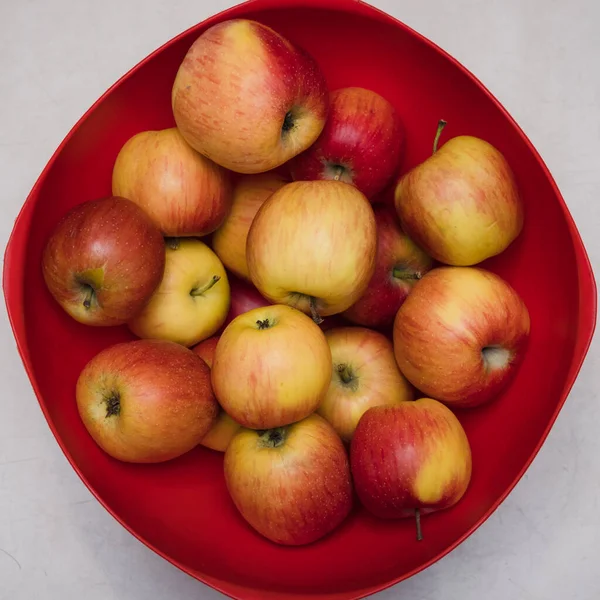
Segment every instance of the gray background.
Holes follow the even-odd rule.
[[[375,0],[371,3],[393,14],[443,47],[475,73],[505,105],[532,140],[553,173],[578,224],[594,265],[599,265],[600,103],[598,4],[595,0],[428,0]],[[1,378],[0,421],[0,600],[61,600],[67,598],[91,600],[209,600],[223,597],[169,565],[134,539],[102,509],[73,472],[54,441],[31,390],[16,351],[2,301],[0,325]],[[17,212],[47,160],[77,119],[115,80],[155,48],[184,29],[236,2],[219,0],[105,0],[101,3],[87,0],[0,0],[0,196],[2,203],[0,238],[4,248]],[[595,343],[566,405],[538,458],[504,504],[478,531],[450,555],[422,573],[377,597],[416,600],[595,600],[600,597],[600,504],[600,415],[597,404],[599,349]],[[556,273],[557,294],[561,292],[561,275]]]

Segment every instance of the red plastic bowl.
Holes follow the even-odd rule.
[[[178,36],[142,62],[118,82],[80,120],[55,153],[30,194],[18,218],[5,256],[4,289],[11,322],[22,358],[48,423],[71,464],[106,509],[144,543],[191,575],[233,597],[278,600],[307,597],[341,599],[362,597],[415,574],[454,548],[490,515],[520,478],[543,443],[576,378],[594,331],[596,308],[595,282],[582,242],[557,187],[534,147],[502,107],[470,73],[437,47],[388,15],[354,0],[256,0],[231,9]],[[370,518],[360,507],[336,533],[311,546],[289,549],[266,542],[239,518],[227,494],[222,475],[222,455],[199,448],[178,460],[159,466],[132,466],[112,460],[93,443],[78,418],[74,397],[75,380],[86,362],[105,346],[131,337],[125,328],[91,330],[72,321],[48,295],[40,271],[41,250],[58,219],[73,205],[110,193],[111,169],[120,146],[139,130],[172,126],[170,91],[175,72],[187,49],[203,29],[217,21],[240,16],[259,19],[305,47],[321,64],[332,88],[357,84],[377,91],[394,103],[406,122],[408,141],[405,169],[428,156],[439,117],[450,122],[444,135],[472,134],[484,137],[503,151],[515,170],[526,202],[526,225],[521,236],[506,253],[485,265],[504,276],[520,293],[531,311],[532,329],[529,351],[516,380],[503,396],[489,406],[460,415],[473,446],[474,470],[470,490],[454,509],[424,517],[425,540],[417,544],[412,521],[385,522]]]

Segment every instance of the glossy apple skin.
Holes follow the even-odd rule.
[[[225,454],[224,470],[227,487],[235,505],[248,524],[266,538],[278,544],[295,546],[309,544],[322,538],[338,527],[350,513],[352,506],[352,487],[348,459],[343,444],[331,426],[320,416],[313,414],[302,420],[283,428],[261,432],[243,429],[234,437]]]
[[[247,259],[251,280],[262,295],[273,302],[287,304],[311,314],[311,297],[320,316],[338,314],[349,308],[365,291],[374,271],[377,240],[374,212],[368,200],[355,186],[341,182],[325,180],[321,181],[302,181],[289,183],[273,194],[260,208],[249,231],[247,242]]]
[[[61,220],[55,228],[46,244],[42,259],[42,271],[45,282],[51,294],[64,310],[78,322],[93,326],[110,326],[121,325],[141,311],[161,281],[165,263],[163,237],[147,215],[135,204],[127,199],[119,197],[107,197],[88,201],[74,207]]]
[[[176,128],[140,132],[126,142],[117,156],[112,175],[112,194],[128,198],[140,206],[153,220],[164,236],[201,236],[211,233],[222,223],[229,211],[232,200],[232,187],[229,175],[226,170],[195,151],[188,145]]]
[[[221,334],[215,353],[212,371],[212,386],[219,402],[226,412],[242,426],[255,429],[267,429],[286,425],[304,418],[316,410],[327,390],[331,377],[332,365],[331,354],[323,332],[309,317],[297,310],[285,305],[274,305],[251,310],[234,319]]]
[[[523,206],[515,177],[505,157],[493,146],[484,140],[471,136],[458,136],[448,141],[432,156],[403,176],[395,188],[395,206],[404,231],[421,247],[436,260],[449,265],[460,266],[470,266],[501,253],[515,240],[522,230],[524,218]]]
[[[233,171],[248,174],[262,172],[278,167],[311,145],[322,131],[328,112],[329,98],[327,84],[316,61],[308,54],[265,25],[246,19],[233,19],[211,26],[193,43],[179,67],[172,90],[172,107],[176,123],[182,134],[192,147],[215,162]]]
[[[432,258],[412,241],[403,231],[393,208],[381,205],[374,208],[377,231],[377,247],[375,271],[364,294],[347,310],[343,313],[344,317],[353,323],[369,327],[383,328],[392,324],[397,312],[417,281],[433,267],[434,262]]]
[[[82,370],[76,385],[76,398],[78,410],[85,427],[99,446],[112,457],[125,462],[142,463],[163,462],[177,457],[197,446],[216,421],[218,405],[211,388],[209,367],[194,352],[178,344],[162,340],[137,340],[114,345],[100,352]],[[109,414],[107,399],[118,395],[119,407],[118,414]]]
[[[235,434],[237,433],[240,427],[220,406],[217,419],[212,427],[199,443],[203,446],[219,452],[224,452]],[[220,336],[213,336],[203,341],[191,349],[201,357],[211,370],[212,368],[215,350]]]
[[[462,499],[470,483],[472,472],[472,454],[467,436],[462,426],[452,411],[438,401],[428,398],[421,398],[415,401],[401,403],[394,406],[380,406],[369,409],[360,420],[351,444],[350,454],[351,470],[357,496],[368,511],[380,518],[390,519],[414,517],[417,507],[423,515],[449,508]]]
[[[316,142],[291,161],[291,172],[294,180],[337,179],[354,185],[370,199],[383,190],[399,169],[404,152],[405,136],[403,124],[395,108],[382,96],[371,90],[358,87],[346,87],[331,92],[329,114],[324,128]]]
[[[253,175],[242,176],[237,182],[234,188],[232,205],[229,214],[222,224],[214,233],[212,237],[212,247],[228,270],[246,281],[250,281],[246,258],[246,244],[248,232],[255,215],[266,199],[273,193],[282,187],[288,180],[276,172],[270,172]]]
[[[331,424],[343,441],[350,442],[360,418],[371,406],[386,405],[393,405],[413,399],[413,388],[400,372],[395,360],[393,346],[389,339],[380,333],[363,327],[339,327],[327,331],[325,335],[331,351],[333,365],[331,381],[325,396],[317,411],[322,416]]]
[[[228,314],[230,302],[230,290],[227,274],[221,262],[216,255],[204,242],[194,238],[176,238],[167,241],[163,251],[166,256],[164,275],[161,283],[144,308],[136,317],[128,322],[130,330],[140,338],[166,339],[190,347],[211,336],[222,326]]]
[[[419,281],[398,312],[394,324],[393,337],[396,360],[402,372],[412,384],[424,393],[454,407],[474,407],[488,402],[498,395],[513,377],[525,353],[530,329],[530,320],[527,308],[518,294],[510,285],[497,275],[478,267],[441,267],[432,270]],[[493,357],[484,348],[499,348],[492,351]]]

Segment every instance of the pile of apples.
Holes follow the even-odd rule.
[[[454,506],[465,494],[472,475],[471,447],[454,409],[478,407],[499,397],[524,356],[530,325],[528,311],[519,295],[505,280],[476,264],[504,251],[522,231],[524,214],[516,180],[504,156],[492,144],[473,136],[456,136],[437,148],[445,122],[439,122],[431,157],[400,176],[406,141],[401,117],[391,103],[375,91],[354,87],[330,91],[315,58],[272,29],[255,21],[234,19],[209,27],[190,47],[177,72],[172,89],[173,128],[139,132],[124,143],[114,163],[111,195],[79,204],[65,215],[46,243],[42,268],[51,295],[74,320],[89,326],[127,326],[135,339],[105,348],[86,364],[76,384],[76,402],[83,424],[96,443],[114,459],[135,463],[167,462],[201,445],[224,454],[223,474],[234,505],[254,530],[276,543],[293,545],[313,543],[340,525],[352,510],[354,493],[367,510],[382,518],[415,517],[420,540],[420,515]]]

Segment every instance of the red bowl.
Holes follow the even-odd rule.
[[[281,600],[311,596],[324,599],[361,598],[421,571],[458,545],[496,509],[526,470],[545,439],[578,374],[595,327],[596,297],[594,278],[582,241],[553,179],[529,140],[497,101],[470,73],[436,46],[386,14],[354,0],[256,0],[231,9],[183,33],[145,59],[104,94],[74,127],[51,159],[22,208],[6,251],[3,283],[9,315],[22,359],[49,425],[74,469],[107,510],[134,535],[187,573],[233,597]],[[131,337],[124,327],[90,331],[69,318],[55,303],[44,286],[40,268],[42,248],[58,219],[73,205],[110,193],[112,164],[122,144],[137,131],[173,126],[169,94],[177,67],[194,39],[208,26],[227,18],[243,16],[263,21],[306,48],[320,63],[332,88],[357,85],[373,89],[393,102],[406,122],[408,143],[404,169],[424,160],[430,151],[432,134],[440,117],[450,122],[445,135],[471,134],[486,138],[504,152],[515,171],[526,203],[526,224],[521,237],[503,254],[485,265],[505,277],[520,292],[531,312],[532,328],[529,350],[516,379],[504,395],[491,405],[459,415],[472,443],[474,462],[472,485],[456,508],[424,517],[425,539],[417,544],[412,521],[385,522],[369,517],[359,506],[343,526],[327,538],[308,547],[286,548],[271,544],[250,529],[236,512],[223,484],[222,455],[200,448],[166,465],[136,466],[113,461],[96,446],[78,419],[74,397],[75,380],[86,362],[105,346]]]

